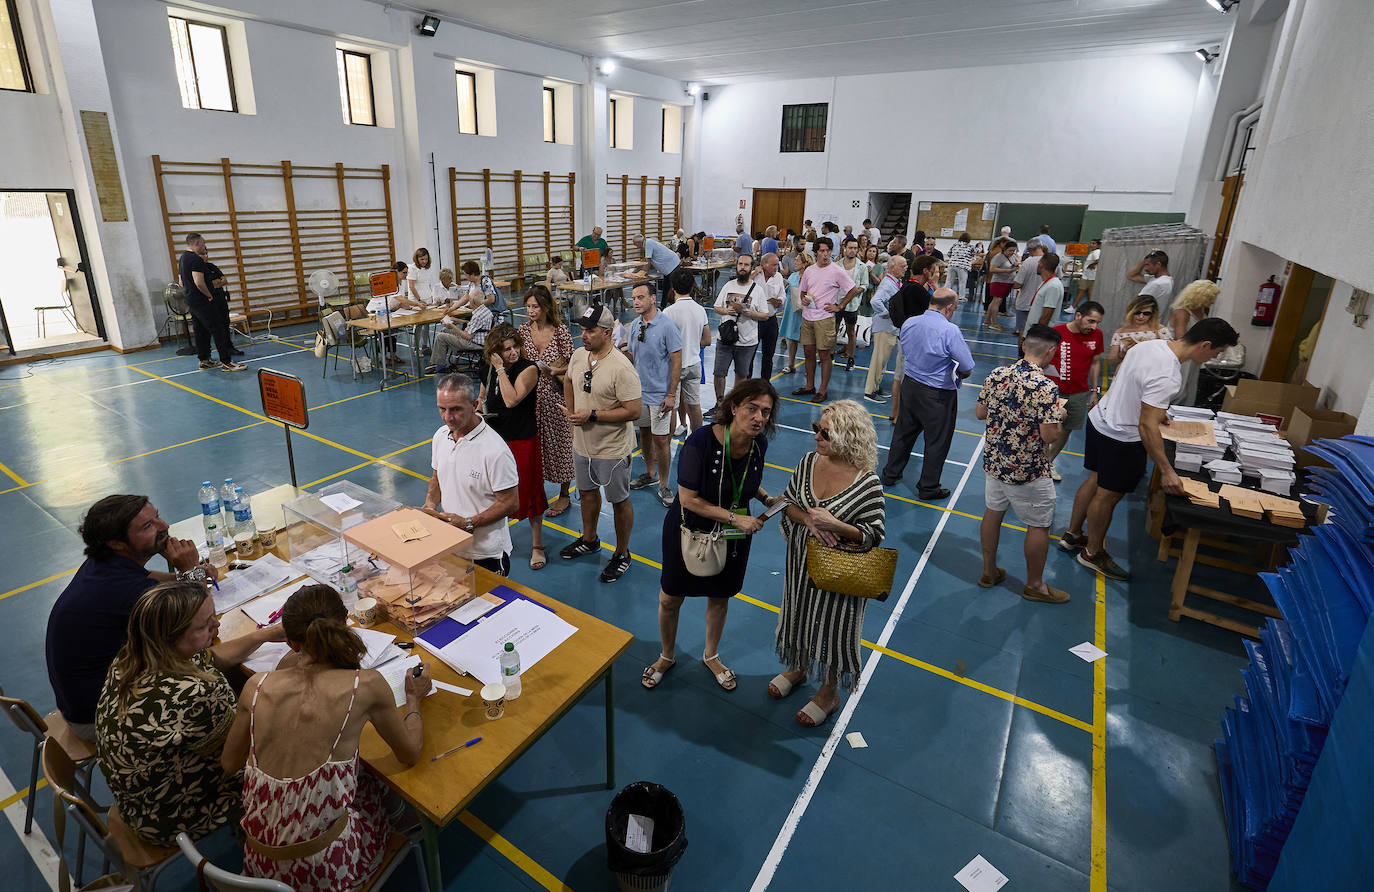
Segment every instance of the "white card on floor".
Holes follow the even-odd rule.
[[[867,748],[868,744],[860,732],[855,731],[846,734],[846,740],[852,748]]]
[[[435,688],[464,696],[468,696],[472,694],[472,690],[467,689],[438,680],[433,680],[432,683]]]
[[[625,846],[633,852],[646,853],[650,851],[653,836],[654,820],[648,817],[630,813],[628,817]]]
[[[1094,662],[1105,657],[1107,653],[1094,645],[1092,642],[1084,642],[1069,649],[1069,651],[1079,657],[1086,662]]]
[[[992,892],[1002,887],[1008,882],[1008,878],[1003,875],[982,856],[978,855],[953,877],[970,892]]]

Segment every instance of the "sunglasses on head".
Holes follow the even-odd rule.
[[[820,436],[822,440],[829,442],[831,438],[830,431],[828,428],[822,428],[818,422],[813,422],[811,426],[814,433]]]
[[[593,372],[589,369],[584,372],[583,391],[587,394],[592,392],[591,384],[593,375]]]

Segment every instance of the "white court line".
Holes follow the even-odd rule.
[[[19,799],[5,810],[5,816],[15,833],[20,843],[28,852],[38,870],[42,875],[53,892],[58,892],[58,855],[40,827],[36,816],[32,833],[26,836],[23,832],[27,800]],[[7,799],[15,794],[16,790],[6,775],[0,770],[0,800]],[[39,796],[51,795],[40,791]]]
[[[882,656],[881,649],[885,648],[892,635],[910,596],[928,561],[952,512],[945,511],[941,516],[913,572],[892,611],[877,642],[878,649],[873,650],[865,664],[858,685],[843,707],[821,752],[751,887],[751,892],[764,892],[769,886],[792,837],[845,733],[846,728]],[[950,502],[951,508],[956,504],[984,447],[984,439],[980,438],[971,460],[955,490]]]
[[[776,427],[809,435],[815,435],[812,430],[800,428],[779,423],[775,423]],[[946,459],[946,464],[964,467],[968,467],[968,463]],[[890,446],[885,445],[878,443],[877,448],[886,450],[890,450]],[[923,453],[913,451],[909,455],[924,458]]]

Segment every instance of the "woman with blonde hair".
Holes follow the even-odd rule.
[[[1173,334],[1168,326],[1160,323],[1158,301],[1150,295],[1140,295],[1128,305],[1123,318],[1123,325],[1113,333],[1107,356],[1109,363],[1114,364],[1121,362],[1130,348],[1141,342],[1158,339],[1173,340]]]
[[[547,564],[542,535],[543,515],[548,506],[543,486],[544,477],[537,423],[537,385],[539,373],[535,363],[522,355],[520,338],[515,327],[504,321],[493,328],[483,348],[486,367],[478,403],[484,409],[487,422],[504,440],[515,458],[519,481],[517,507],[508,517],[512,521],[529,519],[532,545],[529,565],[532,570],[540,570]]]
[[[431,686],[427,666],[421,663],[419,676],[404,672],[405,705],[397,707],[390,685],[379,671],[359,668],[367,647],[348,625],[348,614],[337,592],[325,584],[302,586],[283,605],[280,627],[291,650],[274,671],[254,675],[247,681],[221,761],[226,775],[243,770],[244,873],[279,880],[299,892],[330,892],[362,886],[376,869],[390,833],[384,783],[359,765],[358,742],[364,727],[370,722],[403,767],[417,763],[423,744],[423,720],[419,708]]]
[[[1181,340],[1192,325],[1208,316],[1219,294],[1219,286],[1211,280],[1199,279],[1188,284],[1171,304],[1169,320],[1169,326],[1175,340]],[[1183,404],[1192,405],[1194,401],[1199,368],[1198,364],[1190,360],[1182,364],[1182,383],[1179,393],[1179,399]]]
[[[776,629],[776,653],[787,669],[769,681],[768,692],[775,699],[785,698],[814,672],[822,681],[817,693],[796,715],[796,722],[806,727],[818,727],[843,703],[838,688],[854,689],[861,671],[860,642],[867,599],[818,589],[807,574],[806,557],[812,538],[829,547],[843,541],[870,548],[880,545],[886,532],[883,488],[875,471],[877,455],[876,433],[870,415],[853,400],[840,400],[826,405],[813,427],[816,450],[802,458],[783,497],[788,503],[781,526],[787,544],[783,601]]]
[[[139,596],[130,614],[126,642],[109,670],[97,707],[96,726],[99,759],[123,821],[145,842],[170,848],[181,831],[196,839],[227,823],[240,806],[241,779],[220,769],[220,754],[233,721],[237,696],[222,670],[243,661],[265,642],[283,640],[281,627],[275,625],[211,647],[220,628],[205,583],[189,579],[159,583]]]

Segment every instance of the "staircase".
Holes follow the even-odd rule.
[[[911,202],[911,193],[900,193],[895,195],[884,217],[878,224],[884,240],[889,240],[896,235],[906,236]]]

